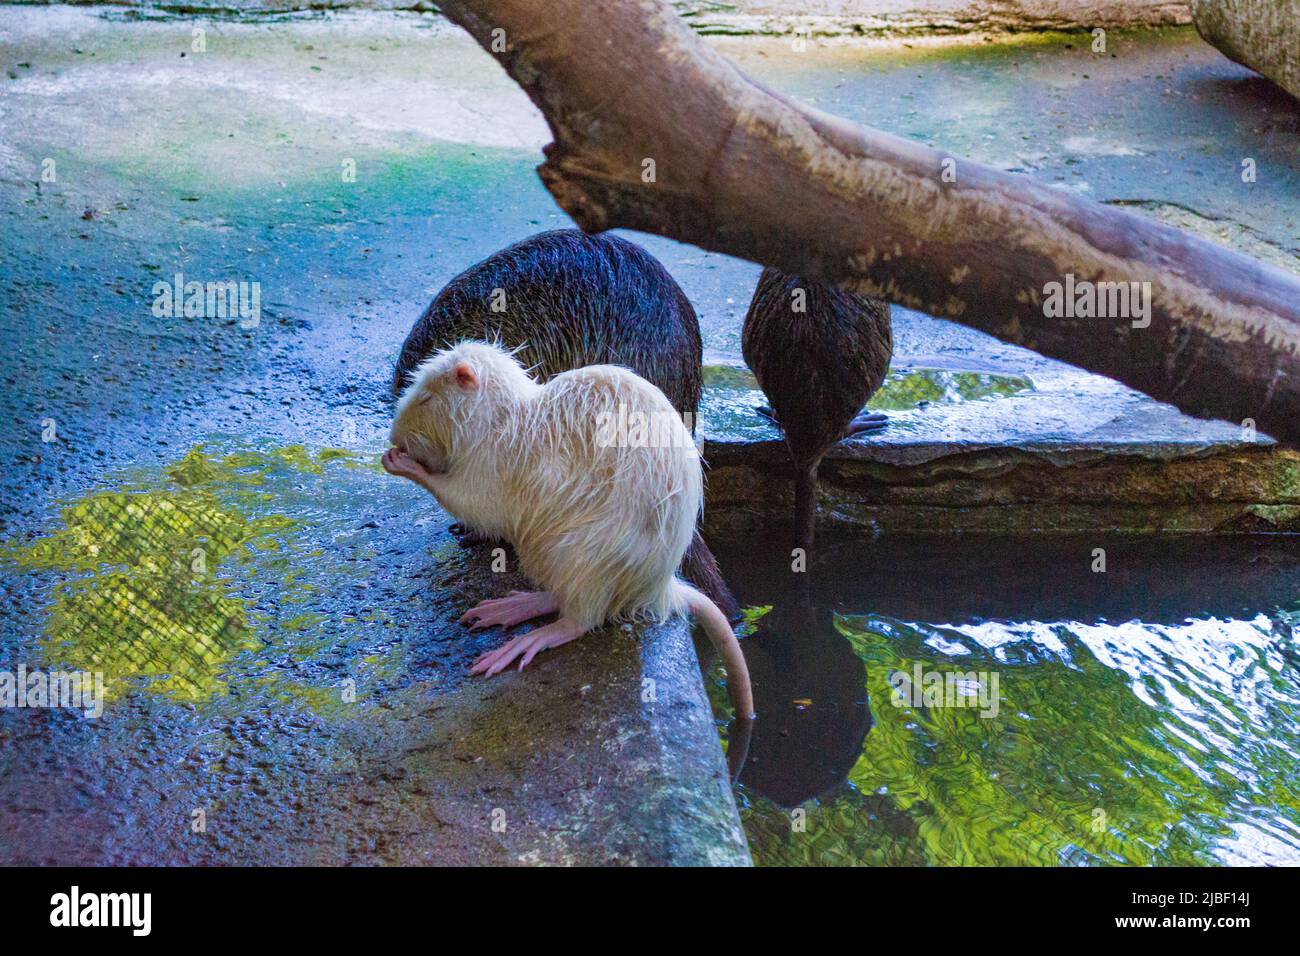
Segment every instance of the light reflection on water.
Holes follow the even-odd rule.
[[[1300,545],[1283,539],[1195,542],[1121,540],[1106,543],[1111,568],[1103,575],[1088,570],[1095,539],[892,541],[824,548],[811,595],[786,590],[780,567],[754,568],[752,541],[745,561],[721,560],[744,603],[772,605],[744,644],[753,673],[759,718],[738,792],[755,859],[760,863],[1061,864],[1300,863],[1300,686],[1293,626],[1300,613]],[[943,700],[897,699],[897,674],[974,675],[998,691],[995,717]]]

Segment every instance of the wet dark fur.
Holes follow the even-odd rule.
[[[763,271],[746,316],[742,334],[742,353],[764,392],[783,431],[796,471],[796,532],[801,546],[810,546],[815,510],[813,491],[817,466],[825,452],[843,437],[846,427],[885,380],[893,350],[889,303],[844,290],[838,286],[788,275],[768,267]],[[793,290],[804,288],[806,312],[793,312]]]
[[[508,348],[524,346],[517,357],[541,382],[568,370],[591,364],[614,364],[629,368],[660,388],[693,430],[701,391],[702,344],[696,313],[680,287],[659,262],[641,247],[610,234],[591,236],[577,230],[557,230],[538,234],[497,252],[450,280],[419,318],[402,347],[391,384],[394,395],[403,391],[412,372],[435,351],[467,339],[498,340]],[[683,561],[683,575],[708,595],[731,618],[739,609],[723,581],[712,554],[698,532]],[[492,312],[493,293],[504,290],[505,311]]]
[[[450,280],[421,316],[402,347],[393,382],[394,394],[402,392],[410,372],[435,351],[464,339],[498,336],[507,347],[525,345],[518,358],[544,381],[564,371],[590,364],[615,364],[628,367],[660,388],[679,411],[694,416],[700,399],[702,347],[697,317],[685,294],[661,264],[641,247],[610,234],[591,236],[577,230],[556,230],[535,235],[496,253]],[[505,292],[505,312],[493,312],[490,306],[495,288]]]

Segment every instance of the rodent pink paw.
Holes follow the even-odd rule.
[[[381,463],[387,473],[421,483],[431,477],[429,472],[418,462],[408,454],[400,449],[393,447],[385,451],[381,459]]]
[[[472,667],[471,674],[480,674],[490,677],[496,675],[512,664],[517,658],[520,662],[518,670],[523,670],[541,650],[556,647],[580,637],[585,631],[571,619],[561,618],[556,621],[514,638],[495,650],[482,655]]]
[[[531,592],[513,591],[504,598],[484,600],[460,617],[460,623],[469,624],[471,630],[500,626],[509,627],[555,612],[557,608],[554,598],[548,592]]]

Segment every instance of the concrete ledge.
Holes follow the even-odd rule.
[[[818,488],[820,524],[877,531],[1026,533],[1091,531],[1231,533],[1300,531],[1300,455],[1240,426],[1191,418],[1116,384],[1042,359],[1019,377],[938,369],[924,369],[927,381],[950,397],[907,409],[890,399],[917,391],[907,383],[922,372],[912,369],[897,370],[881,394],[892,420],[882,433],[839,444],[823,460]],[[789,459],[777,431],[747,409],[762,403],[761,393],[733,385],[725,402],[714,395],[705,400],[712,417],[705,419],[708,471],[706,525],[713,533],[743,533],[789,518],[794,501]],[[967,401],[957,394],[959,384],[978,397]],[[1008,391],[1018,380],[1031,387]]]
[[[937,445],[912,449],[928,460],[915,464],[900,463],[896,448],[867,445],[834,450],[821,467],[818,494],[821,524],[878,531],[1023,533],[1087,531],[1237,533],[1300,531],[1300,454],[1274,447],[1207,448],[1188,445],[1143,448],[1041,444],[1025,447]],[[792,485],[785,447],[776,441],[747,444],[708,443],[705,448],[710,464],[707,527],[712,532],[739,533],[788,518],[793,506]]]
[[[748,865],[750,860],[688,627],[680,621],[657,627],[609,627],[541,657],[526,671],[483,681],[466,677],[469,660],[501,639],[499,632],[471,636],[455,619],[469,602],[522,585],[521,580],[488,572],[488,554],[443,547],[432,555],[410,534],[375,565],[362,603],[381,600],[400,604],[406,677],[362,681],[353,703],[328,688],[291,693],[269,692],[266,666],[227,668],[228,693],[196,703],[142,691],[116,702],[94,721],[69,710],[6,710],[0,740],[0,865]],[[355,673],[363,666],[331,640],[308,667]],[[391,633],[363,652],[370,659],[391,644]],[[410,590],[388,593],[390,579],[405,579]],[[196,810],[205,815],[202,833],[190,826]]]
[[[436,727],[401,721],[407,739],[437,738],[446,742],[408,750],[396,763],[439,794],[439,829],[424,850],[424,861],[441,863],[606,865],[748,865],[749,857],[687,625],[676,622],[652,628],[610,627],[534,663],[527,673],[486,681],[471,681],[441,702]]]

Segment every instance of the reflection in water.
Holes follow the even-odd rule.
[[[1031,380],[1023,376],[929,368],[892,369],[883,385],[870,399],[867,407],[882,411],[903,411],[915,409],[922,403],[937,405],[1008,396],[1034,388]],[[771,426],[763,419],[755,416],[755,408],[767,404],[752,373],[747,368],[714,365],[704,367],[704,391],[701,401],[700,418],[710,423],[711,434],[771,436]]]
[[[821,693],[839,694],[843,670],[864,678],[875,719],[844,785],[806,803],[802,833],[786,811],[791,797],[821,792],[829,759],[812,761],[787,742],[785,771],[741,776],[742,814],[755,856],[760,863],[1107,864],[1300,863],[1300,689],[1293,629],[1300,616],[1300,544],[1284,540],[1201,541],[933,539],[914,541],[887,538],[825,549],[811,599],[820,614],[835,613],[836,648],[817,626],[789,628],[779,666],[764,636],[742,642],[755,672],[786,666],[815,677],[801,693],[815,704]],[[997,714],[895,694],[890,675],[918,673],[997,675]],[[742,560],[720,547],[723,566],[742,601],[782,601],[782,570],[754,568],[755,542],[746,541]],[[1106,546],[1108,572],[1091,573],[1092,548]],[[801,660],[822,657],[844,661],[847,647],[854,666]],[[859,731],[845,726],[833,740],[846,740]],[[790,778],[809,774],[802,788]]]
[[[760,718],[753,725],[747,760],[740,776],[741,783],[784,807],[795,807],[843,784],[859,756],[871,722],[863,665],[848,642],[836,632],[830,611],[816,609],[806,601],[795,599],[772,608],[758,623],[743,647],[754,688],[756,711]]]
[[[992,373],[917,368],[892,371],[883,386],[869,401],[868,408],[900,411],[914,408],[921,403],[940,404],[1007,396],[1032,388],[1032,384],[1027,377]]]
[[[89,495],[64,509],[59,529],[30,543],[5,545],[0,554],[24,570],[54,574],[57,578],[41,644],[46,666],[104,672],[108,700],[118,698],[133,685],[127,679],[144,678],[148,690],[200,701],[224,690],[222,670],[241,650],[258,648],[245,600],[235,594],[227,573],[231,562],[246,563],[255,548],[274,549],[280,544],[273,535],[293,527],[295,521],[275,513],[246,518],[265,503],[267,478],[277,471],[320,473],[323,463],[339,453],[310,454],[296,445],[267,453],[243,451],[217,460],[198,447],[167,471],[170,480]]]

